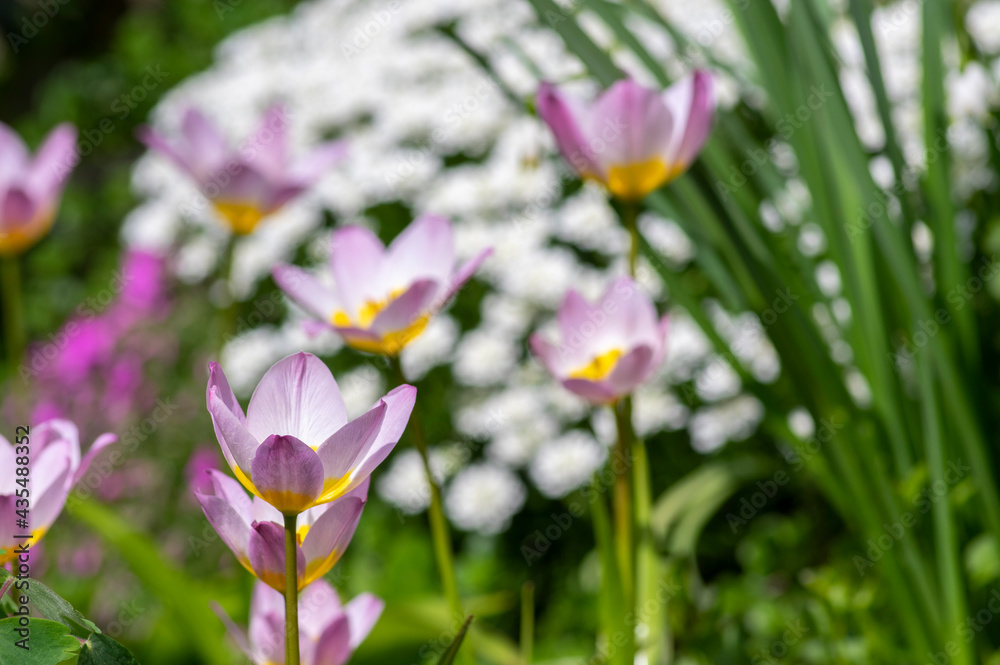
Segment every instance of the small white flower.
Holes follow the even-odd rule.
[[[481,463],[470,466],[458,473],[447,488],[444,503],[446,513],[453,524],[462,530],[478,532],[485,535],[495,535],[509,528],[511,518],[519,511],[525,502],[527,493],[523,484],[513,472],[503,467],[488,463]]]
[[[550,498],[562,498],[572,491],[589,483],[594,473],[603,466],[608,454],[607,449],[598,443],[591,434],[582,430],[571,430],[561,437],[542,446],[532,463],[530,469],[530,477],[542,494]]]

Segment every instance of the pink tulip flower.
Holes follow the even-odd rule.
[[[86,454],[81,456],[78,430],[75,424],[67,420],[54,419],[30,428],[26,456],[23,441],[11,443],[0,434],[0,566],[17,558],[15,548],[25,542],[28,547],[42,539],[62,510],[72,489],[86,473],[93,459],[106,447],[118,439],[114,434],[106,433],[99,436]],[[18,526],[21,517],[17,511],[25,508],[25,503],[17,503],[27,495],[28,501],[28,527]],[[27,482],[22,484],[17,481],[24,477],[17,473],[27,456]],[[16,537],[23,534],[31,534],[27,540]]]
[[[308,273],[295,266],[279,265],[273,271],[274,280],[288,296],[325,325],[333,328],[352,347],[362,351],[395,356],[424,330],[431,317],[444,306],[475,272],[492,250],[486,249],[456,269],[452,226],[448,220],[434,215],[424,215],[417,219],[386,248],[373,232],[353,225],[339,230],[334,234],[329,266],[336,282],[336,289],[327,288]]]
[[[616,197],[628,201],[636,201],[685,172],[703,146],[711,130],[715,105],[712,75],[705,71],[697,71],[663,91],[647,88],[630,79],[617,81],[589,107],[563,95],[551,84],[543,83],[538,92],[537,107],[540,117],[549,125],[561,153],[581,177],[600,181]]]
[[[256,133],[237,149],[232,149],[219,129],[197,110],[189,109],[183,117],[180,139],[174,144],[149,127],[139,128],[139,139],[150,148],[166,156],[193,179],[199,189],[211,202],[216,212],[236,235],[251,234],[262,219],[276,211],[310,187],[345,154],[345,144],[339,141],[322,144],[303,158],[293,162],[288,155],[287,142],[288,116],[281,106],[273,106],[265,114]]]
[[[416,389],[408,384],[393,389],[365,414],[350,421],[338,385],[326,365],[313,354],[299,353],[283,359],[272,366],[260,381],[251,399],[245,416],[218,363],[211,363],[207,394],[208,407],[222,451],[234,474],[247,489],[286,515],[293,515],[342,497],[361,485],[388,455],[402,434],[415,402]]]
[[[612,283],[597,303],[590,304],[576,290],[570,290],[563,299],[557,314],[561,339],[556,345],[535,333],[530,339],[531,349],[548,370],[563,386],[594,404],[609,404],[630,393],[653,373],[663,359],[669,318],[659,319],[651,301],[629,277],[620,277]]]
[[[65,180],[76,161],[76,128],[69,124],[62,124],[51,131],[32,159],[22,139],[7,125],[0,123],[0,255],[14,255],[22,253],[32,246],[49,231],[55,218]]]
[[[300,657],[302,665],[342,665],[348,661],[355,650],[371,631],[384,609],[384,601],[369,593],[360,594],[345,606],[341,605],[336,590],[325,581],[320,580],[303,592],[299,599],[299,623]],[[251,602],[249,636],[236,626],[224,613],[220,614],[237,644],[255,665],[285,665],[285,621],[284,598],[265,584],[256,583]]]
[[[282,593],[285,589],[284,521],[282,514],[274,507],[257,497],[249,497],[239,483],[219,471],[209,470],[211,489],[206,493],[194,492],[209,522],[245,568],[267,585]],[[348,493],[335,501],[312,508],[297,516],[297,557],[298,589],[303,589],[327,573],[341,557],[353,536],[367,499],[369,480],[365,479]]]

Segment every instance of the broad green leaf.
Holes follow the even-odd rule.
[[[10,617],[0,621],[0,665],[56,665],[75,658],[79,650],[79,641],[69,633],[68,627],[60,623],[44,619],[32,618],[27,619],[28,638],[20,634],[22,617]],[[27,638],[27,649],[17,646],[18,642]]]
[[[60,596],[53,590],[37,580],[28,579],[29,586],[25,592],[29,599],[29,607],[45,618],[59,622],[70,628],[70,633],[78,637],[84,638],[93,633],[101,633],[99,627],[74,608],[71,604]]]
[[[459,630],[452,642],[442,655],[438,662],[438,665],[452,665],[456,658],[460,647],[468,630],[469,626],[474,617],[470,615],[466,619]]]
[[[130,652],[123,646],[105,635],[95,634],[81,647],[79,658],[77,665],[138,665],[138,663]]]

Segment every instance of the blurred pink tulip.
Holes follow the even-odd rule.
[[[264,583],[280,592],[285,591],[284,518],[276,508],[257,497],[249,497],[239,483],[223,473],[214,470],[206,472],[211,480],[211,490],[195,494],[208,520],[242,565]],[[302,589],[326,574],[341,557],[353,536],[367,499],[369,480],[365,479],[348,493],[335,501],[312,508],[298,515],[296,524],[297,529],[298,589]]]
[[[712,74],[699,70],[663,91],[647,88],[630,79],[619,80],[588,107],[564,95],[551,84],[543,83],[538,92],[537,105],[539,116],[549,125],[561,153],[581,177],[600,181],[614,196],[627,201],[638,200],[682,174],[691,164],[706,141],[711,129],[715,106]]]
[[[629,277],[620,277],[612,283],[597,303],[590,304],[574,289],[566,294],[557,315],[561,339],[556,345],[536,333],[530,338],[531,349],[552,375],[568,389],[595,404],[611,403],[628,394],[649,377],[662,361],[665,351],[668,317],[659,318],[651,301]]]
[[[0,255],[17,255],[27,250],[49,231],[55,218],[65,181],[76,162],[76,128],[69,124],[59,125],[49,134],[32,159],[22,139],[7,125],[0,123]]]
[[[336,592],[326,581],[320,580],[303,592],[299,598],[299,630],[301,665],[342,665],[348,661],[355,650],[371,631],[384,610],[384,602],[376,596],[366,593],[359,595],[343,607]],[[236,626],[221,610],[217,610],[238,645],[255,665],[285,665],[285,617],[284,598],[268,586],[258,582],[254,587],[250,611],[249,635]]]
[[[407,423],[415,401],[416,389],[408,384],[395,388],[363,415],[350,421],[338,385],[326,365],[312,354],[299,353],[283,359],[272,366],[260,381],[251,399],[245,416],[230,387],[222,368],[216,363],[211,363],[207,394],[208,407],[223,454],[238,480],[250,491],[287,515],[293,515],[348,494],[367,480],[371,473],[388,455],[398,441]]]
[[[362,351],[394,356],[423,331],[432,316],[440,310],[468,280],[493,250],[486,249],[456,269],[452,226],[448,220],[434,215],[424,215],[417,219],[386,248],[372,232],[362,227],[352,226],[335,231],[329,265],[336,282],[336,289],[327,288],[305,271],[295,266],[280,265],[273,270],[274,279],[288,296],[325,325],[333,328],[352,347]]]
[[[81,456],[78,430],[75,424],[67,420],[55,419],[31,427],[28,436],[28,480],[26,488],[18,484],[17,468],[22,467],[17,461],[25,455],[20,442],[11,443],[0,434],[0,541],[0,566],[16,558],[15,547],[23,543],[31,546],[42,538],[62,511],[71,490],[86,473],[93,459],[106,447],[118,439],[114,434],[106,433],[98,437],[86,454]],[[20,518],[16,512],[24,506],[18,504],[18,491],[28,490],[30,505],[27,527],[18,526]],[[29,539],[16,539],[19,534],[31,534]]]
[[[139,139],[150,148],[166,156],[191,177],[232,231],[239,235],[252,233],[263,218],[275,212],[310,187],[345,154],[345,144],[339,141],[322,144],[304,157],[293,162],[287,151],[287,114],[281,106],[275,105],[266,112],[257,131],[239,149],[232,149],[219,129],[198,110],[190,109],[184,114],[179,141],[171,142],[149,127],[139,128]]]

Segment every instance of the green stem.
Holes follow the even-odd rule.
[[[522,665],[531,665],[532,657],[534,634],[534,584],[529,581],[522,585],[521,621],[520,638],[521,657]]]
[[[631,476],[633,459],[631,448],[632,439],[631,426],[631,399],[627,395],[614,406],[618,433],[616,451],[611,466],[615,473],[613,501],[615,549],[620,573],[625,606],[631,610],[635,605],[635,571],[634,561],[635,543],[633,525],[634,518],[632,502],[632,480]],[[620,472],[614,468],[618,465],[622,466]]]
[[[630,237],[630,245],[628,259],[629,272],[630,276],[634,278],[636,273],[636,265],[640,244],[637,220],[639,205],[632,203],[622,203],[621,219],[629,233]]]
[[[0,260],[0,283],[2,283],[2,293],[4,328],[4,334],[7,350],[7,356],[11,371],[14,372],[21,359],[25,343],[25,336],[21,297],[21,284],[19,260],[17,256],[3,256]]]
[[[297,556],[296,515],[284,515],[285,541],[285,559],[286,567],[285,582],[286,654],[285,665],[299,665],[300,661],[299,651],[298,612]]]
[[[415,408],[410,417],[408,425],[411,441],[420,454],[424,465],[426,477],[430,488],[431,500],[428,513],[432,536],[432,541],[439,572],[452,618],[453,628],[458,629],[464,621],[465,613],[459,594],[448,525],[444,513],[440,489],[432,474],[426,440],[418,410]],[[388,358],[399,384],[407,383],[398,356],[393,356]],[[468,649],[463,646],[460,650],[459,657],[464,663],[472,663],[472,658]],[[470,643],[468,637],[464,643]]]

